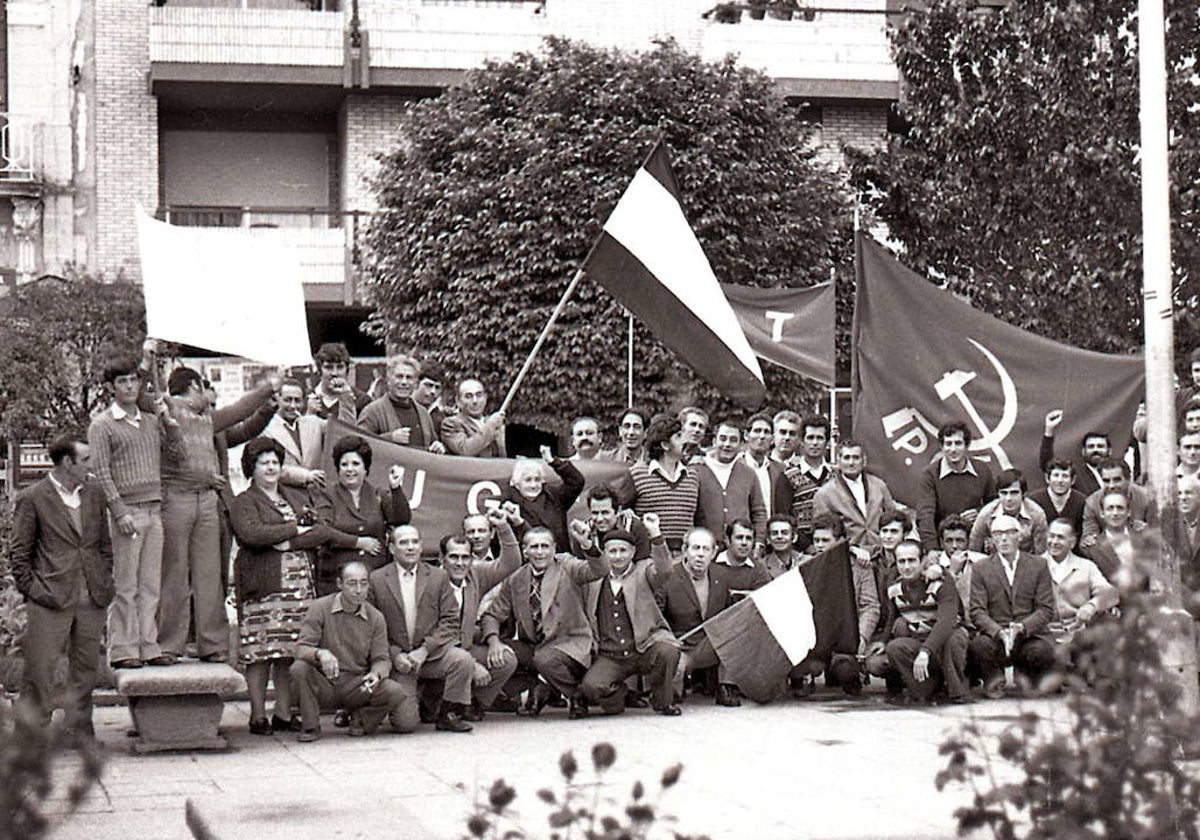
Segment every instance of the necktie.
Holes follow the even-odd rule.
[[[540,644],[544,639],[544,633],[542,622],[541,589],[543,575],[532,575],[530,587],[530,603],[533,627],[533,642]]]

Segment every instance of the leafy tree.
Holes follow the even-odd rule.
[[[0,321],[0,437],[11,440],[42,439],[49,431],[69,427],[86,429],[91,413],[100,407],[103,398],[101,384],[104,359],[111,350],[128,351],[139,347],[145,333],[144,305],[140,286],[126,282],[107,282],[81,273],[65,278],[50,275],[17,287],[7,300],[0,301],[5,316]]]
[[[452,375],[471,373],[483,379],[498,402],[625,187],[660,134],[666,138],[681,188],[684,209],[719,278],[727,282],[765,286],[804,286],[824,281],[849,251],[844,184],[816,162],[806,126],[765,75],[738,67],[733,58],[708,64],[668,42],[636,55],[549,38],[540,54],[523,53],[475,72],[439,98],[415,104],[401,121],[401,144],[384,157],[375,185],[381,208],[368,233],[368,291],[376,313],[367,328],[400,346],[439,356]],[[611,416],[625,403],[626,322],[621,307],[596,283],[584,280],[513,404],[512,418],[555,429],[574,411]],[[640,327],[636,336],[636,400],[658,411],[692,400],[727,408]],[[772,405],[801,404],[817,394],[814,386],[776,369],[767,372]]]
[[[918,271],[930,271],[981,308],[1015,325],[1082,347],[1115,353],[1140,346],[1141,276],[1139,140],[1135,0],[1014,0],[1002,11],[982,11],[958,0],[936,0],[907,16],[892,33],[893,51],[902,82],[900,113],[909,127],[887,150],[856,156],[853,179],[906,250],[905,261]],[[1194,76],[1200,36],[1194,1],[1168,0],[1169,117],[1172,133],[1171,162],[1175,277],[1179,302],[1194,307],[1200,257],[1197,226],[1200,137],[1195,126],[1200,95]],[[1181,343],[1193,344],[1198,336],[1194,315],[1183,313],[1177,335]]]

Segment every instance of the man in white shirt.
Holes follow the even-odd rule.
[[[1050,573],[1057,617],[1049,626],[1049,632],[1060,646],[1069,643],[1074,634],[1099,614],[1115,606],[1119,600],[1119,593],[1105,578],[1094,562],[1073,553],[1077,536],[1072,523],[1063,517],[1050,522],[1048,533],[1048,550],[1044,553]]]

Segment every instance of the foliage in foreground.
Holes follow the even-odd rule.
[[[537,798],[553,809],[548,816],[549,840],[566,840],[577,836],[585,840],[640,840],[651,836],[656,825],[675,822],[675,818],[661,813],[660,806],[664,794],[678,782],[683,767],[678,763],[663,770],[656,796],[651,797],[641,781],[635,781],[623,809],[617,808],[614,800],[603,793],[606,774],[616,762],[616,749],[610,744],[602,742],[593,746],[591,756],[595,777],[592,781],[578,781],[579,764],[571,750],[561,754],[558,765],[563,782],[558,792],[548,786],[537,791]],[[487,802],[478,801],[467,822],[468,833],[463,839],[477,838],[522,840],[532,836],[514,820],[518,816],[511,807],[518,793],[502,779],[497,779],[487,792]],[[667,834],[675,840],[707,840],[708,837],[688,835],[672,830]]]
[[[1199,720],[1178,709],[1179,683],[1163,667],[1161,651],[1166,630],[1163,596],[1124,592],[1121,617],[1086,629],[1077,639],[1079,672],[1068,677],[1065,709],[1070,725],[1041,719],[1037,713],[1027,712],[996,737],[994,729],[973,721],[942,744],[941,751],[949,760],[935,780],[939,790],[950,784],[963,785],[974,794],[970,804],[956,811],[960,834],[987,829],[997,840],[1099,840],[1103,838],[1200,838],[1200,782],[1185,753],[1195,749]],[[1078,674],[1094,674],[1091,686]]]
[[[831,268],[849,266],[851,216],[842,179],[817,161],[807,126],[764,74],[739,67],[733,59],[708,64],[670,42],[636,55],[550,38],[538,54],[522,53],[469,74],[460,86],[410,108],[399,125],[400,144],[383,158],[375,187],[380,207],[367,234],[367,292],[376,313],[368,328],[402,347],[438,357],[452,378],[469,373],[482,379],[497,403],[627,185],[660,135],[670,149],[686,215],[721,281],[767,287],[802,287],[829,280]],[[543,350],[510,413],[513,419],[555,429],[568,409],[610,417],[625,405],[626,319],[622,309],[594,280],[584,279]],[[656,412],[691,402],[727,409],[640,326],[636,332],[635,397]],[[803,405],[818,393],[797,376],[769,368],[768,388],[781,404]]]

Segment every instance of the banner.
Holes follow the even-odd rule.
[[[372,462],[369,479],[377,487],[386,488],[389,469],[398,464],[404,471],[403,486],[413,513],[412,523],[421,531],[424,553],[436,554],[438,541],[446,534],[461,533],[463,516],[483,512],[484,499],[499,497],[511,478],[515,459],[475,458],[432,454],[426,451],[392,442],[331,418],[326,428],[324,461],[328,485],[336,481],[336,470],[332,462],[332,449],[337,440],[345,435],[360,435],[372,448]],[[629,480],[628,467],[620,463],[590,460],[572,462],[585,477],[585,487],[577,504],[568,515],[586,519],[582,504],[588,487],[604,482],[612,483],[619,491]],[[560,480],[547,468],[547,486],[556,486]]]
[[[674,351],[692,370],[716,387],[726,397],[748,408],[758,408],[766,392],[759,364],[678,201],[679,194],[664,145],[658,143],[613,210],[583,269],[650,329],[655,336]]]
[[[154,219],[139,207],[136,213],[148,336],[272,365],[299,366],[313,363],[300,269],[293,253],[270,237],[254,237],[251,231],[235,228],[177,227]]]
[[[761,358],[830,387],[835,386],[835,288],[832,282],[804,288],[763,288],[726,284],[722,287],[754,352]]]
[[[937,428],[947,421],[961,420],[973,431],[972,455],[988,462],[994,472],[1016,466],[1034,487],[1043,483],[1037,455],[1047,412],[1061,408],[1065,414],[1056,436],[1056,455],[1067,458],[1077,457],[1084,433],[1092,429],[1109,433],[1115,454],[1125,451],[1131,436],[1131,427],[1143,390],[1144,363],[1140,356],[1117,356],[1085,351],[1037,336],[989,316],[902,266],[880,245],[860,233],[856,240],[857,293],[853,332],[853,436],[864,444],[871,470],[886,480],[895,498],[913,506],[921,473],[938,451]]]

